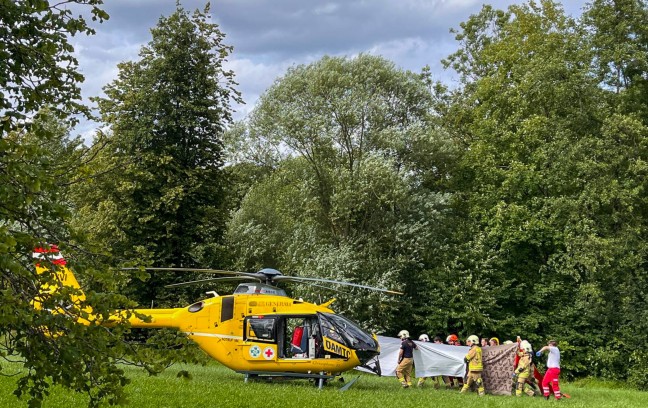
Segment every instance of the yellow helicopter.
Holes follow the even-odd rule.
[[[219,274],[227,277],[206,279],[167,286],[172,287],[213,281],[239,279],[248,281],[239,285],[233,294],[221,296],[211,291],[211,297],[181,308],[163,309],[135,309],[132,313],[116,312],[114,318],[99,324],[111,325],[119,317],[127,319],[133,328],[172,328],[184,333],[211,357],[239,373],[245,374],[245,380],[260,376],[316,379],[320,388],[325,381],[360,365],[381,375],[379,363],[372,367],[365,365],[379,354],[380,349],[376,335],[365,331],[352,321],[333,312],[329,307],[335,298],[319,305],[288,297],[283,289],[273,286],[278,282],[313,282],[345,285],[395,294],[399,292],[346,282],[325,279],[287,276],[274,269],[263,269],[257,273],[226,271],[210,269],[168,268],[146,268],[153,271],[187,271]],[[33,253],[36,259],[47,258],[55,268],[59,287],[81,288],[55,245],[45,249],[38,249]],[[71,304],[79,306],[85,298],[81,291],[71,297]],[[84,308],[88,319],[78,319],[80,323],[89,324],[94,318],[90,309]],[[58,286],[43,287],[41,296],[57,291]],[[37,263],[36,268],[38,273],[46,272],[47,268]],[[58,312],[74,314],[70,305]],[[37,300],[34,306],[38,308],[42,301]]]

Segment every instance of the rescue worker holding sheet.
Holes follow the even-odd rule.
[[[483,366],[482,353],[482,349],[479,344],[479,338],[475,335],[470,335],[466,341],[466,344],[470,347],[470,350],[463,360],[468,364],[469,371],[467,376],[467,380],[461,390],[461,393],[467,392],[474,382],[477,386],[479,395],[483,396],[485,392],[482,377]]]
[[[518,353],[520,357],[518,364],[513,376],[516,380],[516,389],[515,393],[517,397],[521,397],[523,392],[530,396],[534,396],[535,394],[533,390],[527,383],[528,380],[533,378],[532,349],[531,344],[524,339],[520,344],[521,351]]]

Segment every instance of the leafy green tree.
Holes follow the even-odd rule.
[[[613,66],[640,66],[620,59],[613,63],[609,55],[625,55],[592,46],[609,40],[610,49],[641,48],[641,36],[628,35],[625,40],[636,44],[620,44],[612,21],[619,16],[609,14],[608,4],[629,5],[625,2],[594,2],[589,12],[599,20],[594,31],[565,16],[559,4],[547,0],[512,6],[505,12],[488,6],[460,26],[457,37],[462,47],[446,60],[446,65],[455,69],[462,79],[462,88],[439,99],[450,102],[442,109],[442,122],[466,149],[453,182],[462,200],[454,203],[458,214],[463,214],[466,220],[455,236],[455,256],[446,264],[467,282],[480,282],[472,299],[478,305],[472,329],[480,330],[479,322],[492,321],[491,329],[507,334],[526,333],[531,340],[543,341],[549,336],[563,339],[567,374],[578,375],[603,365],[619,379],[628,376],[617,367],[631,365],[640,353],[630,340],[642,326],[643,313],[629,310],[642,310],[646,300],[636,296],[637,286],[644,288],[645,250],[645,131],[638,97],[633,100],[618,86],[641,84],[640,75],[627,75],[634,80],[623,84],[609,69]],[[600,357],[609,351],[625,358],[624,363],[600,364]],[[576,348],[604,351],[588,356],[572,353]]]
[[[232,49],[223,44],[224,35],[217,26],[209,21],[209,8],[191,14],[179,6],[171,16],[161,18],[156,27],[151,30],[152,40],[141,49],[139,60],[120,64],[118,78],[104,88],[107,97],[98,100],[101,116],[110,129],[95,142],[99,160],[92,164],[98,175],[77,192],[80,225],[93,225],[92,238],[111,248],[113,253],[123,258],[144,259],[158,266],[200,266],[204,253],[218,252],[225,216],[223,200],[227,180],[223,171],[222,134],[231,117],[230,101],[239,99],[232,72],[224,69],[223,64]],[[162,281],[154,278],[145,285],[131,285],[132,295],[145,305],[165,297],[157,292]]]
[[[2,312],[0,316],[0,354],[3,358],[21,364],[3,365],[1,374],[20,375],[15,395],[28,397],[30,406],[40,406],[52,385],[59,385],[88,395],[91,407],[106,402],[113,404],[125,401],[123,387],[128,381],[118,363],[128,356],[135,357],[120,339],[127,326],[117,325],[110,331],[96,324],[86,325],[76,323],[76,318],[88,318],[85,312],[71,310],[66,314],[51,313],[59,304],[68,304],[71,291],[64,291],[51,295],[39,311],[32,304],[41,291],[42,285],[56,283],[55,277],[50,273],[36,275],[30,254],[36,246],[44,247],[49,242],[60,243],[74,269],[86,276],[100,277],[106,271],[96,270],[88,260],[79,262],[70,244],[76,241],[67,228],[70,214],[65,194],[67,184],[74,182],[75,175],[74,168],[82,156],[78,148],[79,140],[69,140],[67,127],[46,112],[42,112],[32,123],[29,131],[21,130],[10,132],[0,142],[0,179],[2,199],[0,210],[0,300]],[[91,305],[98,315],[107,315],[110,311],[128,304],[116,295],[102,295],[90,290],[82,308]],[[48,263],[51,272],[57,267]]]
[[[604,160],[596,170],[609,172],[612,180],[595,192],[606,204],[606,217],[599,218],[609,224],[609,230],[605,237],[605,250],[610,254],[609,267],[605,270],[607,279],[601,279],[602,289],[589,298],[598,297],[595,313],[605,317],[604,322],[614,333],[612,341],[598,349],[591,362],[598,376],[626,379],[644,389],[648,388],[648,371],[637,362],[648,358],[644,348],[636,340],[638,334],[646,331],[645,299],[642,295],[648,288],[645,277],[646,207],[645,180],[646,136],[648,129],[648,104],[645,97],[648,87],[648,32],[643,22],[648,16],[648,4],[641,0],[593,1],[582,19],[589,32],[589,43],[594,55],[594,72],[606,91],[610,113],[602,125],[603,140],[599,142]]]
[[[123,387],[127,381],[117,364],[128,351],[118,339],[125,326],[117,325],[111,333],[99,325],[78,325],[72,315],[53,314],[49,310],[66,301],[69,291],[63,291],[50,296],[43,309],[35,311],[33,302],[44,283],[52,283],[54,278],[51,272],[37,275],[30,255],[35,247],[57,242],[71,255],[69,243],[74,241],[69,231],[69,207],[65,198],[65,186],[75,179],[75,164],[81,158],[77,140],[68,139],[68,126],[60,121],[73,122],[68,115],[85,109],[80,105],[78,82],[83,78],[77,71],[68,35],[93,33],[82,16],[75,17],[69,8],[45,1],[4,2],[0,4],[0,114],[0,339],[0,357],[20,362],[23,369],[18,373],[11,372],[17,365],[2,366],[3,373],[20,375],[15,395],[28,397],[30,406],[40,406],[53,384],[88,394],[90,406],[102,402],[117,403],[123,401]],[[87,297],[100,315],[123,302],[116,296],[102,296],[90,291]],[[94,19],[107,19],[99,0],[80,0],[67,2],[89,7]],[[76,268],[83,271],[83,264],[70,259]]]
[[[595,71],[602,83],[617,94],[642,84],[641,89],[645,87],[646,78],[642,75],[648,70],[648,29],[645,24],[648,14],[648,6],[644,0],[594,0],[584,16],[584,23],[590,30],[591,48],[595,55]]]
[[[442,121],[466,148],[460,173],[455,178],[456,188],[463,193],[456,209],[471,219],[458,234],[459,258],[452,264],[463,265],[463,271],[456,274],[468,282],[479,282],[482,293],[473,293],[467,301],[475,302],[473,322],[501,321],[511,318],[516,322],[537,306],[531,304],[536,281],[542,276],[551,255],[560,245],[555,239],[553,227],[547,223],[543,209],[553,198],[569,187],[565,174],[572,160],[562,160],[564,149],[594,127],[595,123],[588,110],[598,96],[596,83],[588,78],[587,53],[581,46],[582,35],[578,32],[575,22],[565,17],[560,8],[551,2],[512,6],[505,12],[485,5],[480,13],[461,25],[462,30],[456,34],[463,46],[444,62],[460,74],[463,84]],[[540,306],[550,297],[568,295],[561,290],[573,285],[548,269],[545,276],[556,283],[556,293],[547,293],[537,301]],[[519,327],[527,332],[536,330],[538,323],[531,321],[529,327]],[[507,322],[500,330],[512,331]],[[519,223],[525,223],[526,228],[520,230]],[[467,329],[478,330],[482,324]]]
[[[77,0],[60,3],[41,0],[3,1],[0,5],[0,86],[0,137],[4,137],[5,133],[15,129],[18,123],[37,112],[42,108],[47,107],[60,118],[68,119],[72,113],[87,112],[86,108],[79,102],[81,98],[78,84],[84,78],[77,70],[78,63],[72,52],[73,48],[69,41],[69,36],[94,33],[84,18],[73,16],[72,10],[65,5],[71,3],[90,7],[92,19],[102,21],[108,19],[108,15],[100,7],[104,0]]]
[[[439,160],[445,141],[442,133],[433,131],[430,125],[431,96],[421,76],[400,70],[383,58],[367,55],[352,58],[326,57],[310,65],[292,68],[262,96],[246,127],[237,131],[236,146],[245,146],[244,155],[238,150],[238,160],[268,169],[266,175],[251,186],[229,225],[228,238],[235,252],[235,266],[242,268],[276,267],[292,274],[329,278],[404,289],[409,295],[401,302],[372,294],[338,294],[338,309],[376,329],[395,331],[400,318],[415,313],[427,316],[426,289],[415,277],[423,268],[423,249],[439,239],[435,225],[448,197],[429,187],[433,185],[425,169],[437,165],[440,170],[445,166]],[[323,291],[313,288],[306,290],[312,296]]]

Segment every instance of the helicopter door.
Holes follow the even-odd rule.
[[[278,343],[282,345],[281,354],[281,358],[302,359],[310,359],[315,358],[315,346],[317,335],[319,332],[319,326],[317,318],[313,315],[307,316],[285,316],[282,320],[282,329],[279,329]]]
[[[348,359],[351,355],[351,349],[347,346],[348,342],[345,337],[345,328],[336,321],[336,316],[331,314],[318,313],[322,336],[322,347],[324,355],[324,358],[339,358]]]
[[[273,316],[249,316],[244,319],[243,329],[244,339],[244,344],[242,348],[244,359],[251,361],[263,361],[276,360],[277,356],[277,322],[277,318]]]
[[[276,343],[276,324],[277,320],[276,317],[258,316],[250,316],[245,318],[245,341],[249,341],[269,343]]]

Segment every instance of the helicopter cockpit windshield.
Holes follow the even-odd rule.
[[[352,321],[340,315],[318,312],[322,332],[328,337],[353,349],[361,351],[377,352],[379,347],[378,342],[369,334],[360,328]]]
[[[286,292],[282,289],[273,286],[260,283],[245,283],[239,284],[233,294],[264,294],[278,296],[282,296],[287,297]]]

